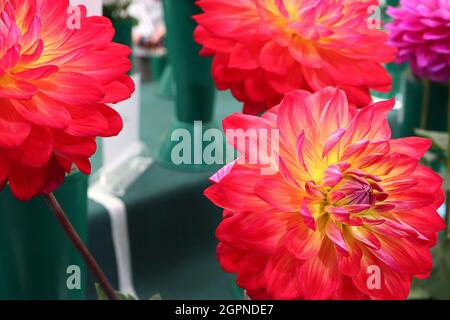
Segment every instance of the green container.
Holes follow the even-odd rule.
[[[86,270],[81,258],[45,203],[42,197],[37,197],[27,202],[20,202],[12,196],[10,189],[6,187],[0,194],[0,299],[67,300],[85,299]],[[87,177],[80,173],[75,173],[68,176],[65,182],[55,193],[56,197],[83,241],[87,241]],[[81,289],[74,288],[70,290],[66,284],[69,278],[69,284],[73,285],[71,276],[76,275],[77,271],[73,271],[69,266],[79,267]]]
[[[132,45],[132,34],[133,20],[129,19],[116,19],[112,18],[111,20],[114,28],[115,30],[115,34],[113,40],[115,42],[123,44],[129,47],[133,46]]]
[[[194,1],[188,0],[163,0],[167,32],[167,44],[169,60],[173,70],[174,79],[176,84],[176,114],[177,120],[193,124],[192,123],[197,120],[201,120],[205,122],[211,122],[213,118],[213,111],[215,90],[211,75],[211,59],[199,56],[200,46],[196,44],[193,38],[193,33],[197,23],[192,18],[192,16],[201,12],[200,8],[195,5]]]
[[[164,165],[174,167],[171,156],[171,152],[173,145],[171,141],[171,135],[174,130],[182,128],[189,131],[193,138],[195,134],[194,121],[201,121],[204,128],[214,127],[213,120],[213,114],[215,95],[215,89],[211,74],[211,59],[198,56],[201,48],[194,40],[193,35],[196,23],[191,17],[201,12],[200,8],[196,6],[194,1],[188,0],[163,0],[167,32],[166,42],[169,61],[175,83],[175,118],[173,123],[162,142],[159,152],[158,160]],[[211,166],[205,165],[192,164],[193,165],[174,166],[185,170],[211,170]],[[196,149],[197,156],[201,156],[202,149]]]
[[[425,90],[425,86],[424,82],[416,78],[409,72],[405,72],[403,76],[402,83],[403,107],[399,112],[400,136],[402,137],[415,135],[414,129],[420,128],[421,124],[423,97]],[[447,132],[447,118],[448,84],[444,83],[439,83],[429,82],[429,98],[426,104],[428,109],[426,119],[427,119],[425,129],[427,130]]]
[[[161,79],[167,64],[167,58],[166,54],[162,54],[160,55],[153,55],[150,57],[151,65],[151,73],[152,81],[160,81]]]

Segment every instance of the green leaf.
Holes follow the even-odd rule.
[[[162,300],[162,296],[158,293],[157,293],[153,295],[149,300]]]
[[[101,287],[98,283],[95,283],[95,286],[98,300],[109,300],[108,298]],[[116,291],[116,294],[119,298],[119,300],[137,300],[135,297],[130,294],[126,294]]]

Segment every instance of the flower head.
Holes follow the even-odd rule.
[[[129,97],[134,89],[134,84],[126,74],[130,69],[129,48],[112,42],[114,31],[111,22],[103,17],[86,17],[85,6],[80,6],[71,11],[68,0],[0,0],[0,185],[9,184],[14,195],[21,200],[27,200],[41,192],[51,192],[63,182],[65,174],[70,172],[74,163],[83,173],[90,173],[89,157],[96,151],[95,137],[117,136],[122,127],[122,120],[116,112],[105,104],[118,102]]]
[[[205,191],[205,195],[218,206],[224,208],[224,217],[216,232],[219,241],[218,258],[225,271],[236,273],[238,285],[246,289],[253,299],[403,299],[407,297],[412,277],[426,277],[432,268],[430,249],[436,242],[437,234],[445,225],[436,210],[443,203],[442,178],[430,169],[419,164],[419,160],[431,145],[430,139],[418,138],[392,139],[386,116],[393,106],[393,101],[379,102],[358,110],[350,107],[344,91],[328,87],[313,94],[298,90],[287,94],[280,105],[269,110],[261,118],[248,115],[234,114],[223,120],[225,130],[275,129],[279,131],[279,151],[272,154],[277,160],[279,170],[270,175],[261,173],[268,162],[249,163],[248,158],[254,155],[255,149],[246,147],[263,143],[255,134],[247,134],[248,143],[242,143],[229,139],[241,156],[231,169],[229,165],[213,179],[217,182]]]
[[[350,101],[360,107],[365,106],[371,102],[370,89],[381,91],[389,91],[391,87],[391,78],[381,63],[392,61],[395,57],[396,49],[386,44],[387,36],[383,31],[374,29],[367,20],[371,7],[378,4],[378,0],[332,0],[239,0],[235,1],[217,0],[201,0],[196,2],[205,12],[194,17],[199,24],[195,32],[195,40],[203,45],[202,55],[213,55],[213,77],[219,89],[230,89],[237,99],[244,102],[244,113],[257,114],[280,102],[284,94],[292,90],[299,89],[314,92],[328,86],[337,86],[346,91]]]
[[[398,56],[398,62],[408,62],[412,69],[415,75],[421,78],[427,78],[437,82],[446,82],[450,80],[450,2],[445,0],[401,0],[399,8],[390,7],[387,12],[394,20],[385,27],[390,31],[390,42],[399,49]]]

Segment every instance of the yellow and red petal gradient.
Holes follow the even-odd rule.
[[[396,49],[386,44],[388,39],[383,30],[371,29],[372,24],[366,20],[371,12],[370,7],[378,5],[378,0],[340,0],[336,1],[322,0],[238,0],[234,1],[222,0],[200,0],[196,2],[205,12],[193,17],[198,23],[195,33],[195,40],[203,46],[201,54],[213,57],[213,77],[219,89],[230,89],[237,99],[244,102],[244,113],[257,114],[280,102],[284,94],[295,89],[300,89],[314,92],[328,86],[336,86],[346,91],[349,101],[359,107],[367,106],[371,101],[370,89],[385,92],[391,89],[391,79],[386,70],[382,67],[382,63],[391,62],[395,57]]]
[[[21,200],[27,200],[41,192],[51,192],[63,182],[66,173],[70,172],[74,163],[83,173],[90,174],[90,158],[96,150],[95,137],[107,137],[116,135],[122,130],[122,121],[118,113],[105,103],[115,103],[129,98],[134,89],[134,84],[127,74],[131,67],[129,59],[130,48],[112,42],[114,30],[110,21],[103,17],[86,17],[86,7],[78,6],[79,16],[68,16],[75,14],[73,10],[68,10],[69,0],[0,0],[0,187],[9,184],[14,195]],[[69,26],[68,19],[80,19],[79,28]]]
[[[225,271],[237,274],[237,283],[255,299],[405,299],[408,295],[412,277],[426,277],[432,266],[430,248],[435,245],[438,233],[445,225],[436,211],[444,200],[441,177],[430,169],[418,163],[431,144],[430,140],[416,137],[393,139],[385,116],[393,106],[393,100],[371,104],[359,110],[350,106],[344,91],[329,86],[313,94],[301,90],[288,93],[279,105],[269,110],[261,118],[249,115],[233,114],[223,121],[224,130],[253,129],[255,133],[268,128],[279,131],[279,152],[272,152],[274,163],[279,163],[279,170],[272,175],[262,174],[270,162],[260,160],[250,163],[248,158],[261,151],[245,149],[243,144],[234,139],[228,139],[240,153],[238,161],[226,167],[213,177],[214,184],[205,190],[205,195],[215,204],[224,209],[224,217],[216,232],[219,241],[218,258]],[[380,286],[371,287],[367,285],[373,266],[380,268]],[[255,145],[262,143],[257,135],[248,135]],[[276,139],[276,135],[270,135],[268,139]]]

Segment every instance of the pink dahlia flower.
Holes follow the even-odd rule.
[[[390,42],[399,49],[398,56],[398,62],[408,62],[412,69],[415,75],[421,78],[427,78],[437,82],[446,82],[450,80],[450,0],[401,0],[399,8],[390,7],[387,12],[394,20],[385,27],[390,31]]]

